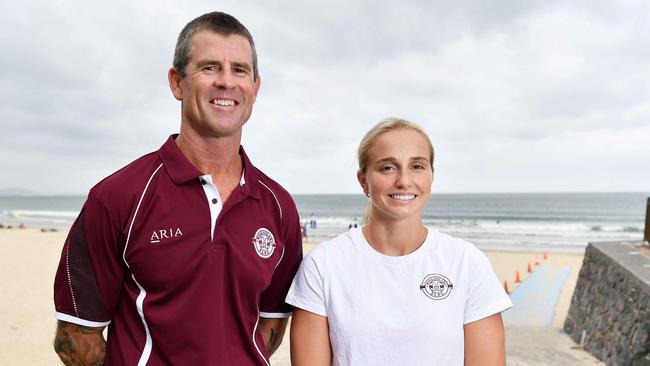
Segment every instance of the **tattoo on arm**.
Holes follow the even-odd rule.
[[[272,353],[276,350],[279,345],[278,343],[276,346],[277,340],[277,333],[276,329],[271,328],[270,333],[269,339],[267,345],[267,347],[268,349],[270,345],[272,349]]]
[[[260,328],[267,352],[269,356],[273,354],[279,347],[281,343],[287,323],[287,319],[265,319]]]
[[[105,341],[102,334],[104,327],[95,328],[83,326],[62,321],[58,321],[56,334],[53,345],[56,352],[65,365],[84,366],[90,365],[95,366],[103,365],[105,356]]]
[[[268,339],[265,344],[268,354],[271,355],[278,349],[281,343],[282,339],[278,337],[278,329],[274,328],[271,328],[269,333],[268,335]]]

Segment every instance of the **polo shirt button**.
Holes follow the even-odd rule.
[[[205,180],[202,178],[200,178],[200,182],[203,186],[204,185],[207,183],[206,180]]]
[[[211,202],[214,204],[215,204],[219,201],[215,198],[213,198]]]

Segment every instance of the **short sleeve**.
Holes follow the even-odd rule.
[[[298,308],[323,316],[327,316],[325,297],[324,274],[324,248],[322,244],[316,248],[304,259],[300,268],[294,279],[288,294],[286,298],[286,302]]]
[[[470,256],[467,270],[469,274],[468,295],[466,302],[464,318],[464,324],[470,323],[503,311],[512,306],[511,300],[502,287],[487,257],[478,249],[472,246],[468,253]]]
[[[54,283],[54,299],[57,319],[76,324],[93,327],[101,327],[110,323],[123,283],[123,278],[125,269],[119,248],[124,241],[121,230],[111,221],[111,217],[105,206],[91,193],[71,229],[64,244]]]
[[[260,317],[267,318],[286,318],[291,315],[292,307],[286,303],[284,300],[292,280],[299,267],[302,260],[302,240],[298,214],[294,204],[291,211],[287,212],[283,223],[283,234],[284,252],[281,260],[275,269],[271,283],[263,293],[260,302]]]

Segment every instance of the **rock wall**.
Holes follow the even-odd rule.
[[[618,242],[588,244],[584,260],[564,326],[564,331],[587,351],[609,365],[650,366],[650,257],[639,249],[640,243]]]

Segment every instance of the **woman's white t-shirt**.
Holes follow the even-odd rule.
[[[298,308],[327,317],[333,356],[332,365],[376,366],[455,365],[463,366],[464,360],[464,346],[463,325],[500,312],[512,306],[510,299],[501,286],[488,260],[483,253],[470,243],[430,229],[425,242],[415,251],[405,256],[387,256],[376,251],[368,244],[359,227],[353,229],[319,245],[303,261],[286,298],[286,302]]]

